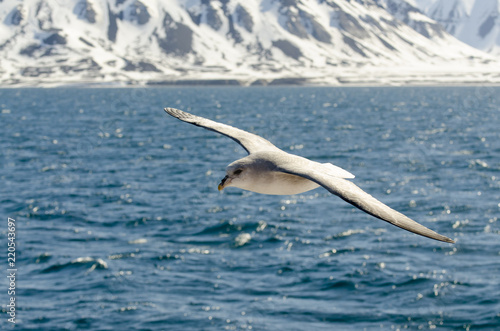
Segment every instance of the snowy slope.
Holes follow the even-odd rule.
[[[500,75],[490,70],[493,58],[458,41],[405,0],[176,0],[5,0],[0,3],[0,81],[4,84],[39,84],[123,82],[129,84],[205,80],[222,80],[246,84],[295,81],[302,79],[317,83],[397,83],[444,80],[455,81],[498,81]]]
[[[495,55],[500,55],[500,0],[414,0],[417,6],[430,17],[441,24],[449,33],[464,42],[474,47]]]

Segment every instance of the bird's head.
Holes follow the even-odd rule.
[[[218,187],[219,191],[223,190],[226,187],[230,186],[254,192],[267,193],[259,188],[266,187],[274,180],[273,171],[276,168],[273,162],[269,161],[263,153],[255,153],[235,161],[227,166],[226,171],[226,175],[222,180]]]
[[[218,190],[221,191],[226,187],[231,186],[238,187],[242,188],[244,182],[247,177],[248,173],[249,173],[247,165],[243,163],[234,162],[227,167],[226,172],[226,176],[223,178],[218,186]]]

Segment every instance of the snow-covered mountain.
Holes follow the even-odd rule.
[[[498,56],[500,53],[500,0],[414,0],[417,7],[427,14],[431,18],[439,23],[452,35],[464,42],[474,47]]]
[[[85,83],[93,82],[158,83],[205,81],[245,84],[262,84],[306,81],[316,83],[395,83],[436,81],[442,79],[452,81],[500,81],[500,74],[491,70],[494,58],[460,42],[445,31],[442,26],[429,18],[407,0],[162,0],[0,0],[0,81],[4,85],[10,84]]]

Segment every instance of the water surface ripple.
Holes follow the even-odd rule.
[[[0,89],[0,143],[2,243],[6,246],[7,216],[17,219],[18,329],[181,330],[253,329],[258,330],[352,330],[392,329],[487,330],[500,329],[500,183],[500,87],[386,87],[328,88],[324,87],[192,88],[105,89]],[[161,110],[169,105],[260,134],[285,150],[322,162],[331,162],[356,175],[355,183],[387,204],[436,231],[457,240],[453,246],[411,234],[364,214],[321,188],[298,196],[266,196],[229,188],[222,195],[216,190],[227,164],[245,155],[243,149],[227,138],[170,118]],[[4,275],[2,295],[2,327],[7,327],[7,281]]]

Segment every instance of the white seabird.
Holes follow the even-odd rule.
[[[225,135],[238,143],[247,151],[249,155],[233,162],[227,166],[226,175],[218,186],[219,191],[230,186],[263,194],[282,195],[289,195],[302,193],[321,186],[354,206],[375,217],[408,231],[433,239],[449,243],[455,243],[452,239],[439,234],[416,222],[379,201],[348,180],[355,177],[351,173],[330,163],[320,163],[282,151],[267,140],[259,136],[225,124],[220,123],[173,108],[164,108],[167,113],[180,120]]]

